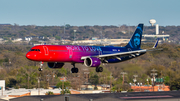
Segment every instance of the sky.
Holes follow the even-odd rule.
[[[135,26],[139,23],[143,23],[147,26],[150,26],[149,21],[151,19],[155,19],[157,24],[161,26],[180,26],[180,0],[0,0],[0,24],[11,24],[26,25],[49,26],[61,26],[65,24],[69,24],[72,26],[83,26],[87,25],[89,26],[100,25],[104,25],[111,26],[109,25],[119,26],[124,24],[129,25]]]

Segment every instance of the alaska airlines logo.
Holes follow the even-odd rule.
[[[139,33],[136,33],[133,40],[134,46],[137,48],[140,44],[140,37]]]
[[[128,44],[129,47],[138,49],[139,48],[140,48],[141,41],[142,29],[141,27],[137,27],[137,28],[133,36]]]

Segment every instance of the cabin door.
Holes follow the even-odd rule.
[[[99,51],[99,55],[102,55],[102,51],[100,47],[99,46],[100,50],[97,51]]]
[[[50,55],[49,54],[49,51],[47,46],[43,46],[44,50],[45,57],[46,56]]]
[[[73,59],[72,58],[73,52],[72,53],[72,48],[69,48],[69,58]]]

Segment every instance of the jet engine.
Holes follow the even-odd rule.
[[[86,58],[84,61],[84,65],[88,67],[99,67],[100,63],[101,65],[101,60],[99,58],[95,57],[88,57],[90,58]]]
[[[48,62],[47,64],[49,68],[62,68],[64,64],[64,63],[51,62]]]

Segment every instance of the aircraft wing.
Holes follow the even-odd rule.
[[[85,56],[81,57],[81,60],[83,60],[89,57],[93,57],[102,58],[114,57],[119,58],[123,56],[129,55],[134,56],[134,57],[139,55],[140,53],[144,53],[147,51],[145,50],[138,50],[136,51],[122,52],[110,54],[99,55],[93,56]]]

